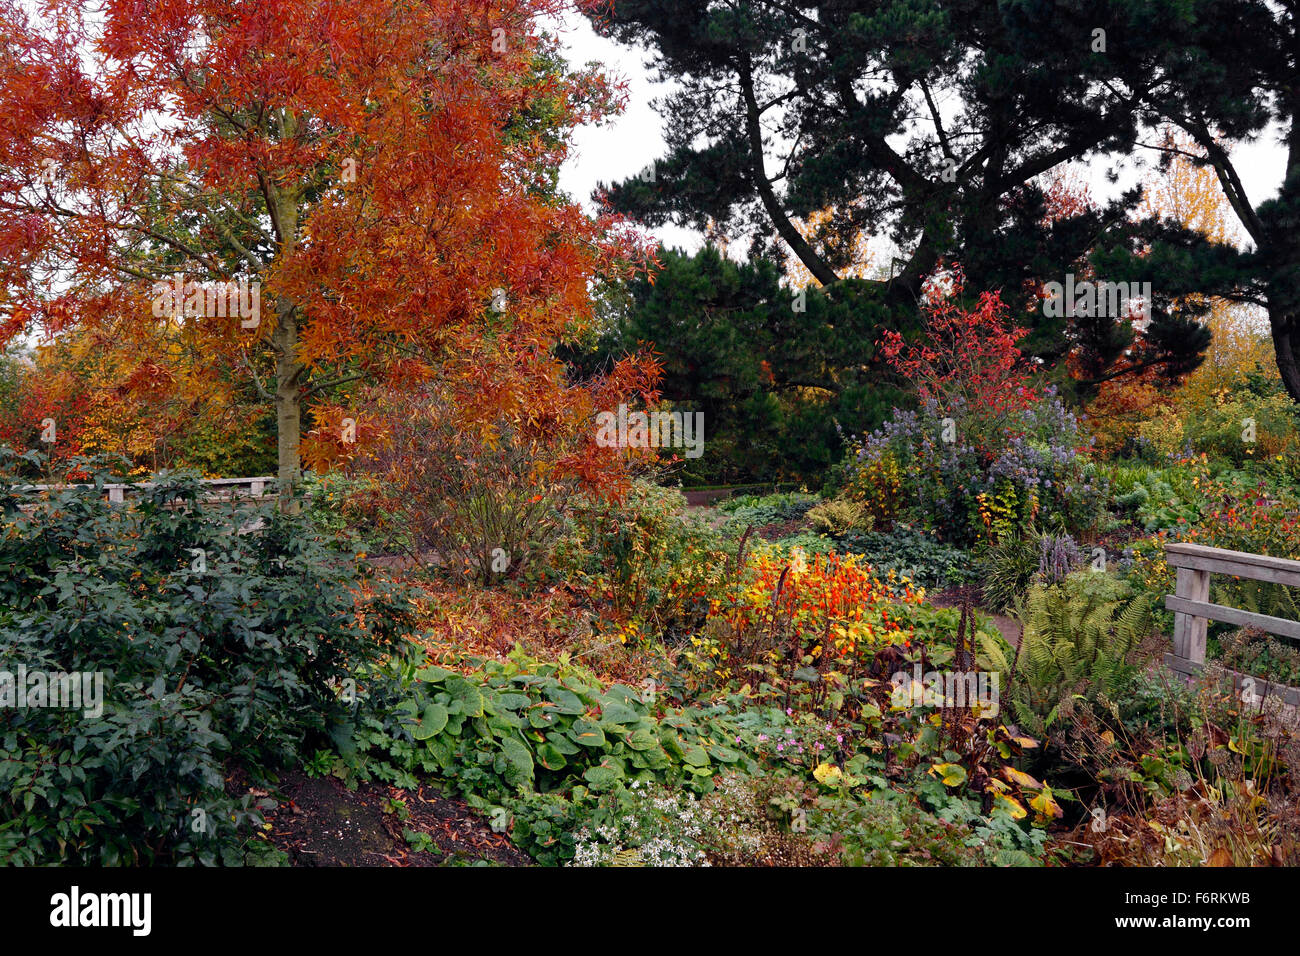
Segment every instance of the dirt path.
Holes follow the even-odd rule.
[[[976,607],[976,611],[992,619],[1002,636],[1014,648],[1018,648],[1022,629],[1020,624],[1016,619],[981,608]],[[957,595],[950,591],[944,591],[929,597],[929,602],[937,607],[948,608],[959,607],[959,601]]]
[[[352,792],[334,777],[309,778],[297,770],[286,778],[281,788],[284,800],[268,817],[271,843],[288,854],[294,866],[433,866],[464,865],[480,861],[498,865],[517,866],[531,865],[531,861],[502,834],[493,832],[487,820],[470,809],[463,801],[442,795],[434,786],[424,785],[415,791],[374,783],[362,784]]]

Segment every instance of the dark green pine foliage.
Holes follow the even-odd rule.
[[[945,262],[961,262],[972,291],[997,290],[1033,330],[1025,346],[1051,367],[1079,345],[1096,381],[1111,375],[1133,338],[1125,316],[1084,323],[1047,317],[1030,296],[1036,284],[1080,272],[1091,252],[1104,250],[1107,281],[1151,281],[1155,299],[1145,363],[1175,375],[1195,366],[1209,341],[1187,314],[1170,316],[1171,284],[1154,272],[1151,245],[1158,225],[1131,222],[1138,194],[1130,190],[1110,204],[1046,226],[1041,175],[1066,164],[1127,156],[1152,137],[1143,121],[1157,118],[1152,103],[1193,69],[1187,46],[1200,41],[1215,4],[1209,0],[834,0],[830,2],[747,0],[621,0],[597,17],[618,40],[648,46],[658,72],[678,87],[659,107],[667,118],[668,151],[655,165],[655,175],[612,185],[606,194],[613,207],[651,224],[667,222],[711,227],[750,238],[750,255],[795,256],[824,286],[838,286],[857,235],[889,239],[901,251],[884,279],[860,283],[852,299],[875,307],[856,322],[866,350],[880,327],[909,328],[925,276]],[[805,240],[794,222],[829,206],[838,214]]]
[[[901,390],[881,384],[882,370],[876,367],[873,330],[883,309],[852,281],[838,284],[832,292],[812,288],[797,302],[797,293],[781,284],[781,269],[767,258],[737,263],[710,246],[693,256],[680,251],[660,251],[661,268],[652,283],[644,278],[631,282],[624,308],[611,310],[606,328],[594,350],[568,354],[571,364],[588,374],[639,348],[653,349],[663,366],[662,396],[675,407],[705,413],[705,455],[681,462],[682,479],[689,484],[762,481],[819,482],[825,470],[842,456],[837,421],[852,431],[881,421],[891,405],[904,399]]]

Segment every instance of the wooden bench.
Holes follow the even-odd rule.
[[[1300,641],[1300,622],[1216,604],[1210,602],[1210,575],[1216,573],[1284,585],[1300,587],[1300,561],[1185,543],[1170,543],[1165,545],[1167,563],[1176,570],[1175,594],[1166,596],[1165,607],[1174,612],[1173,653],[1166,655],[1165,662],[1171,669],[1186,675],[1198,675],[1205,663],[1208,620],[1215,620],[1243,626],[1252,626],[1277,636]],[[1277,688],[1288,704],[1300,704],[1300,691],[1290,688]],[[1234,679],[1259,680],[1234,673]]]

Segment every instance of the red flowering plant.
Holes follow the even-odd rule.
[[[959,300],[960,274],[946,275],[947,288],[930,285],[922,337],[911,343],[895,332],[884,332],[880,348],[897,372],[917,386],[918,410],[896,410],[890,420],[858,444],[850,471],[849,495],[865,503],[880,521],[904,519],[938,530],[945,539],[963,544],[988,541],[1046,519],[1058,521],[1072,531],[1086,530],[1097,518],[1103,490],[1089,478],[1081,453],[1088,447],[1077,418],[1067,410],[1052,387],[1042,387],[1031,380],[1031,368],[1017,345],[1027,332],[1009,322],[1008,311],[996,293],[981,294],[973,308],[966,309]]]

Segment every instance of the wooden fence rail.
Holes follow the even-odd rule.
[[[247,478],[204,479],[200,483],[211,489],[204,497],[217,500],[239,497],[262,497],[272,492],[276,479],[272,476],[258,476]],[[110,503],[117,504],[124,503],[128,494],[155,487],[155,482],[137,482],[133,483],[107,483],[103,485]],[[15,486],[17,491],[34,493],[63,490],[70,487],[91,487],[89,483],[73,484],[36,484]],[[248,492],[242,495],[245,488]]]

